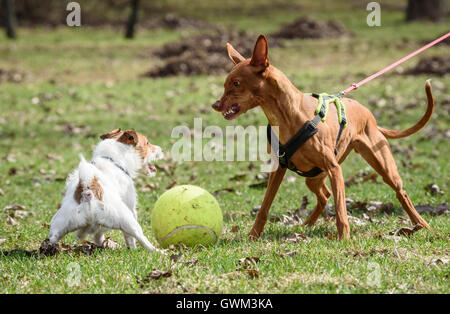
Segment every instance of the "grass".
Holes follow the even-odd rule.
[[[395,213],[374,215],[378,223],[351,224],[352,241],[342,242],[327,238],[337,233],[334,221],[321,218],[315,227],[287,226],[280,222],[268,222],[263,238],[253,243],[246,236],[253,222],[252,208],[261,203],[265,189],[253,189],[248,186],[255,182],[259,163],[249,170],[249,162],[186,162],[173,165],[173,175],[162,172],[154,179],[139,178],[136,183],[139,196],[139,221],[149,239],[153,242],[150,219],[153,203],[172,181],[199,185],[211,191],[232,187],[234,192],[220,192],[217,198],[223,210],[225,231],[217,245],[206,248],[179,249],[184,259],[173,264],[169,258],[141,250],[126,250],[120,232],[112,231],[108,235],[120,244],[120,249],[100,251],[89,256],[66,252],[54,257],[38,259],[19,254],[0,256],[0,292],[5,293],[379,293],[449,293],[449,266],[445,263],[434,263],[435,259],[448,260],[450,224],[448,215],[435,216],[423,215],[433,229],[419,232],[398,242],[385,237],[390,231],[405,226],[405,215],[390,188],[382,183],[365,182],[347,187],[346,196],[355,200],[394,202]],[[195,116],[203,118],[203,125],[217,125],[224,128],[228,125],[266,125],[266,120],[261,110],[257,109],[230,123],[209,108],[221,94],[224,77],[178,77],[153,80],[138,77],[159,62],[150,53],[155,47],[181,37],[178,32],[141,30],[134,41],[126,41],[115,29],[82,27],[77,29],[62,27],[50,30],[44,28],[20,29],[19,38],[13,43],[0,36],[0,68],[26,71],[29,77],[22,83],[0,83],[0,187],[0,209],[10,204],[22,204],[32,215],[18,220],[19,226],[6,223],[8,212],[0,211],[0,250],[5,251],[17,248],[33,251],[48,235],[48,225],[62,198],[65,177],[78,163],[78,152],[89,156],[101,133],[120,127],[134,127],[168,152],[175,139],[170,138],[173,126],[184,124],[192,128]],[[300,90],[335,92],[385,66],[419,47],[423,40],[431,39],[449,29],[450,23],[403,23],[402,12],[386,10],[382,14],[382,27],[374,29],[366,26],[364,6],[355,8],[352,1],[346,6],[329,1],[327,9],[299,1],[302,10],[283,9],[255,12],[253,1],[241,11],[236,10],[238,3],[231,1],[229,9],[208,19],[258,32],[270,32],[306,11],[316,17],[338,19],[355,32],[355,36],[345,41],[296,40],[286,43],[286,47],[270,49],[271,62],[285,72]],[[423,188],[430,183],[435,183],[447,192],[449,187],[448,168],[449,144],[443,133],[449,128],[448,100],[450,77],[432,77],[437,106],[432,121],[422,132],[405,139],[391,141],[404,185],[414,203],[436,205],[449,200],[447,194],[433,196]],[[370,108],[381,126],[398,129],[410,126],[425,111],[424,75],[410,76],[388,73],[350,95]],[[284,181],[271,210],[275,218],[300,206],[302,195],[309,198],[308,210],[313,208],[315,200],[300,177]],[[349,178],[368,165],[356,154],[351,154],[343,165],[344,178]],[[186,14],[204,16],[218,5],[213,2],[193,1]],[[254,279],[240,266],[239,258],[258,257],[260,261],[251,267],[260,273]],[[168,270],[173,268],[171,277],[139,283],[152,270]],[[298,232],[308,238],[306,242],[287,243],[283,236]],[[80,270],[79,284],[71,286],[67,280],[74,274],[71,263],[76,263]],[[448,55],[448,47],[438,45],[422,55]],[[375,106],[369,99],[386,99],[386,107]],[[153,181],[159,188],[143,192],[142,187]],[[73,234],[64,237],[64,243],[78,244]],[[182,11],[180,3],[169,1],[167,7]],[[64,131],[68,125],[80,127],[79,132]],[[371,284],[371,277],[380,275],[378,285]],[[231,180],[237,173],[246,175],[238,181]],[[363,212],[353,211],[350,215],[361,218]],[[402,67],[410,67],[419,59],[415,58]],[[40,100],[37,104],[31,100],[36,97]],[[193,264],[185,261],[199,260]]]

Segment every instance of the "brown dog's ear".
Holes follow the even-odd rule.
[[[117,141],[122,143],[128,145],[136,146],[138,141],[138,136],[135,130],[131,129],[126,131],[121,135]]]
[[[100,135],[100,138],[103,140],[113,138],[117,136],[121,131],[120,127],[119,129],[116,129],[110,132]]]
[[[269,66],[268,51],[268,44],[266,39],[264,35],[261,34],[258,38],[256,42],[250,64],[254,66],[262,67],[265,68]]]
[[[233,48],[231,44],[227,43],[227,45],[226,45],[229,58],[230,58],[235,65],[245,60],[245,58],[237,51]]]

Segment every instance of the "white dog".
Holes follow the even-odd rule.
[[[117,229],[123,231],[127,247],[136,248],[135,239],[149,251],[155,250],[143,233],[142,229],[138,222],[136,209],[137,197],[133,180],[140,171],[152,176],[156,175],[156,168],[149,162],[163,158],[163,155],[160,147],[150,144],[146,137],[132,130],[122,131],[118,129],[99,136],[102,140],[95,148],[91,162],[87,162],[81,155],[81,161],[77,169],[68,176],[66,192],[60,208],[52,219],[49,239],[51,243],[56,243],[68,233],[78,230],[77,235],[81,240],[85,239],[88,235],[92,235],[95,243],[100,246],[103,244],[105,232],[111,229]]]

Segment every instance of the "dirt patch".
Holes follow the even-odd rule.
[[[23,82],[26,78],[27,78],[28,74],[17,70],[8,70],[0,69],[0,83],[6,82],[19,83]]]
[[[441,37],[445,35],[447,33],[443,33],[438,36],[434,37],[436,38],[431,38],[427,40],[422,41],[421,44],[425,45],[435,40],[436,39]],[[438,45],[446,46],[450,45],[450,37],[447,37],[446,39],[442,41],[435,45],[440,46]]]
[[[291,39],[299,38],[308,39],[327,38],[348,37],[352,35],[352,33],[344,28],[340,23],[333,21],[323,21],[311,19],[312,18],[303,17],[298,19],[291,23],[283,25],[279,30],[271,35],[276,38]]]
[[[432,206],[428,204],[420,205],[415,206],[416,210],[421,214],[425,214],[423,213],[434,215],[432,216],[445,215],[450,211],[450,204],[446,202],[445,203],[439,204],[436,206]]]
[[[178,75],[184,75],[188,76],[197,75],[217,75],[229,72],[233,66],[227,55],[226,46],[227,42],[231,43],[244,57],[250,57],[252,53],[257,36],[240,30],[231,30],[219,29],[207,33],[182,39],[179,41],[167,44],[153,53],[161,59],[166,60],[166,63],[162,66],[152,70],[144,75],[150,77],[162,77]],[[270,47],[279,46],[279,41],[272,39],[268,39]]]
[[[229,62],[217,53],[209,53],[202,50],[196,50],[191,52],[186,52],[179,56],[176,56],[168,59],[166,63],[162,66],[152,70],[144,75],[152,78],[182,75],[189,76],[206,74],[211,75],[218,75],[223,73],[230,68]]]
[[[204,21],[196,19],[180,17],[173,13],[169,13],[164,16],[156,19],[153,19],[143,23],[144,24],[140,26],[149,29],[164,29],[177,30],[189,28],[200,29],[200,28],[211,27],[211,25]]]
[[[427,74],[431,74],[435,75],[442,76],[446,75],[450,73],[450,56],[435,56],[433,57],[425,57],[420,59],[416,66],[412,68],[405,72],[407,74],[414,75]]]

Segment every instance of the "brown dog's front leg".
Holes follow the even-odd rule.
[[[276,171],[270,173],[268,184],[264,199],[260,209],[257,214],[254,224],[248,236],[252,239],[258,239],[262,233],[265,225],[268,218],[268,213],[270,209],[272,203],[278,190],[284,176],[286,172],[286,168],[278,167]]]
[[[339,165],[335,165],[328,171],[330,178],[334,199],[335,206],[336,222],[337,227],[338,231],[338,239],[350,239],[350,229],[347,214],[345,198],[345,186],[341,168]]]

